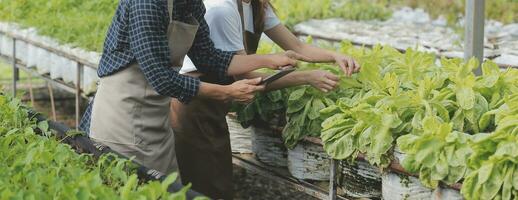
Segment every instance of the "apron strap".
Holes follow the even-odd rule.
[[[243,5],[242,0],[236,0],[237,2],[238,9],[240,16],[241,21],[243,38],[243,42],[245,50],[245,52],[248,52],[248,46],[246,40],[247,42],[247,36],[244,21],[244,16]]]
[[[258,48],[258,45],[262,35],[263,30],[261,29],[258,30],[257,27],[253,26],[254,28],[254,33],[250,32],[247,31],[245,27],[244,18],[243,5],[242,0],[237,0],[238,10],[241,18],[243,37],[243,43],[247,54],[255,54]],[[253,13],[257,12],[254,8]],[[254,3],[250,5],[254,6]],[[253,17],[255,17],[255,14],[253,14]]]
[[[169,22],[172,23],[173,21],[173,8],[174,0],[168,0],[168,6]]]

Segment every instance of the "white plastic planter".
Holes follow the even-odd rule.
[[[460,193],[460,191],[449,188],[438,187],[438,188],[434,190],[433,195],[433,199],[436,200],[464,200],[463,196]]]
[[[308,142],[302,141],[293,149],[288,151],[288,169],[292,176],[299,179],[321,181],[328,181],[330,176],[330,158],[321,146]]]
[[[27,43],[19,40],[16,40],[16,58],[19,60],[23,63],[27,63],[27,59],[28,53]]]
[[[382,193],[381,190],[381,170],[371,165],[367,161],[359,160],[351,164],[346,161],[340,161],[340,167],[341,171],[340,178],[340,184],[342,189],[347,196],[357,198],[381,198]]]
[[[433,190],[422,185],[419,179],[415,177],[389,172],[382,175],[382,195],[384,200],[398,200],[402,199],[413,200],[428,200],[433,199]],[[400,151],[400,150],[397,146],[394,150],[394,157],[397,161],[401,163],[405,158],[406,154]]]
[[[50,74],[50,78],[55,79],[61,79],[65,82],[73,84],[77,82],[77,62],[64,57],[59,56],[54,53],[19,40],[16,41],[17,48],[17,58],[21,60],[29,67],[36,67],[37,72],[40,74]],[[24,38],[58,50],[62,52],[88,61],[96,66],[100,59],[100,54],[95,52],[91,52],[78,48],[74,48],[67,45],[61,45],[53,39],[48,37],[38,35],[36,29],[32,28],[27,29],[23,29],[12,23],[6,23],[0,22],[0,30],[5,31],[18,37]],[[81,81],[81,86],[84,93],[90,95],[96,91],[98,78],[96,70],[89,67],[85,66],[83,70],[83,77]],[[0,34],[0,54],[5,56],[12,57],[12,38],[5,35]]]
[[[83,79],[81,83],[81,88],[82,86],[83,92],[87,95],[89,95],[93,93],[97,90],[97,82],[99,78],[98,78],[97,74],[97,70],[86,66],[83,69]]]
[[[38,63],[38,59],[39,49],[33,45],[27,44],[28,53],[27,54],[27,61],[26,63],[27,67],[32,68],[36,67]]]
[[[401,151],[397,146],[394,149],[394,154],[393,154],[395,159],[400,163],[402,163],[406,156],[406,154],[402,152]]]
[[[230,136],[231,145],[231,149],[233,153],[252,153],[252,128],[243,128],[239,122],[232,116],[227,116],[226,119],[228,125]]]
[[[42,74],[46,74],[50,73],[50,67],[52,64],[51,60],[52,54],[46,50],[41,48],[38,48],[37,53],[37,69],[38,73]]]
[[[427,188],[423,186],[417,178],[410,176],[399,174],[388,172],[390,173],[385,173],[382,177],[382,196],[384,200],[403,200],[401,199],[410,200],[432,200],[432,189]]]
[[[50,60],[49,59],[50,75],[51,79],[58,79],[62,78],[62,73],[61,62],[62,58],[59,56],[53,53],[51,53]]]
[[[0,42],[1,54],[11,57],[12,56],[13,46],[13,42],[12,38],[9,37],[5,35],[4,34],[1,38]]]
[[[66,58],[63,58],[62,61],[61,66],[63,69],[63,80],[67,83],[75,84],[77,79],[77,62],[71,60]]]
[[[258,160],[268,165],[278,167],[287,167],[287,150],[283,143],[281,133],[275,133],[274,130],[267,128],[252,126],[252,150]]]

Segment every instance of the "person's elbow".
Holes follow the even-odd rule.
[[[199,88],[199,84],[200,84],[199,80],[190,78],[183,79],[181,76],[184,76],[179,74],[176,76],[157,76],[157,78],[150,82],[151,87],[160,95],[175,98],[184,103],[188,103],[193,97],[197,95]]]
[[[158,75],[160,76],[153,77],[153,80],[149,81],[150,85],[153,89],[155,91],[160,95],[165,96],[174,96],[175,94],[174,90],[175,91],[179,91],[177,90],[171,89],[170,85],[172,85],[171,80],[172,79],[162,75]]]

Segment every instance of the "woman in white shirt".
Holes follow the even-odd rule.
[[[181,176],[183,183],[192,183],[193,189],[216,199],[233,199],[232,162],[229,134],[225,118],[229,106],[228,102],[222,102],[206,99],[196,99],[186,106],[174,100],[171,105],[173,110],[172,123],[174,130],[176,142],[176,152]],[[210,35],[216,48],[228,51],[235,51],[241,54],[254,54],[257,49],[260,38],[263,32],[290,55],[308,62],[334,62],[348,75],[358,72],[360,67],[353,59],[341,54],[316,47],[302,42],[285,27],[281,24],[268,0],[205,0],[206,11],[205,18],[210,28]],[[324,70],[312,70],[310,71],[296,71],[268,85],[265,90],[272,90],[294,86],[308,84],[324,92],[328,92],[336,87],[339,80],[337,76]],[[196,67],[186,58],[181,73],[199,77],[203,81],[221,84],[230,83],[234,80],[218,80],[212,76],[196,73]],[[267,74],[253,72],[237,78],[254,78],[267,76]]]

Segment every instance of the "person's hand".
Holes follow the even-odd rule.
[[[246,79],[234,82],[233,84],[226,86],[229,92],[230,97],[229,101],[230,100],[240,103],[247,104],[252,102],[255,96],[256,91],[257,92],[262,91],[266,88],[265,87],[264,85],[257,85],[261,82],[262,78],[258,77],[260,78],[250,79]]]
[[[307,72],[307,78],[306,80],[308,84],[317,89],[318,89],[323,92],[327,92],[331,91],[337,87],[338,85],[339,77],[327,71],[323,70],[312,70]]]
[[[297,66],[297,62],[298,60],[303,61],[307,61],[310,59],[308,58],[291,50],[289,51],[284,52],[280,53],[267,55],[269,56],[269,64],[267,67],[271,69],[278,70],[288,66],[296,67]]]
[[[340,54],[336,54],[334,57],[336,63],[342,70],[347,76],[351,76],[354,72],[355,73],[359,72],[361,68],[359,64],[353,59],[347,56]]]

